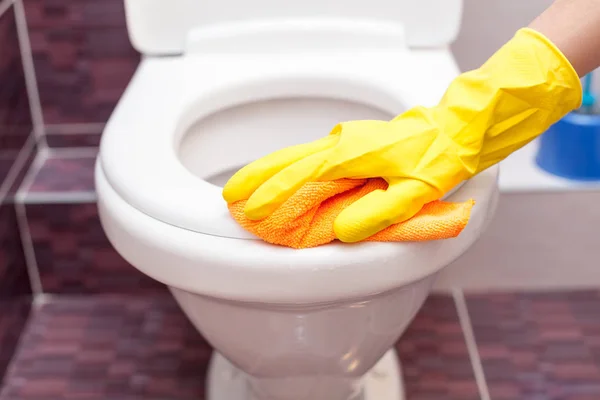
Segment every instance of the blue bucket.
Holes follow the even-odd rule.
[[[552,174],[569,179],[586,181],[595,180],[600,180],[600,115],[572,112],[550,127],[539,139],[540,145],[536,159],[537,164],[546,171]]]

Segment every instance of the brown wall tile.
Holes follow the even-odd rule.
[[[126,27],[123,0],[24,0],[34,61],[45,124],[78,123],[91,123],[106,122],[139,62],[140,56],[130,45]]]
[[[27,219],[44,292],[61,294],[70,293],[84,294],[101,293],[128,293],[132,294],[165,292],[164,286],[140,272],[124,260],[114,249],[105,235],[99,220],[96,203],[80,203],[78,204],[30,204],[26,206]]]
[[[31,288],[12,197],[14,190],[10,189],[0,199],[0,382],[15,350],[19,336],[26,322],[31,303]],[[18,156],[24,147],[32,131],[32,123],[17,30],[17,24],[13,8],[9,7],[0,17],[0,186],[5,183],[6,177],[14,166]],[[17,181],[12,184],[13,188],[20,184],[24,171],[17,171]]]

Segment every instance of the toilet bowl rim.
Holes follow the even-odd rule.
[[[97,164],[96,173],[100,218],[108,238],[122,256],[140,271],[167,285],[193,293],[236,301],[278,304],[309,304],[338,301],[369,296],[402,287],[436,273],[457,258],[472,245],[486,225],[497,194],[498,167],[492,167],[465,184],[450,200],[461,201],[473,196],[477,203],[473,210],[471,220],[463,232],[455,239],[415,243],[363,243],[356,245],[333,244],[300,251],[248,240],[219,237],[186,230],[162,222],[142,213],[125,202],[112,188],[104,176],[101,165]]]

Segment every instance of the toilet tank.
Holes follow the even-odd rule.
[[[136,49],[145,55],[159,55],[180,54],[184,52],[190,33],[201,28],[214,29],[224,26],[229,27],[250,22],[279,23],[284,26],[287,21],[339,21],[347,28],[355,22],[359,25],[384,26],[390,31],[390,27],[402,31],[404,45],[411,47],[437,47],[447,45],[453,41],[457,34],[460,26],[462,10],[462,0],[260,0],[224,0],[214,1],[192,0],[125,0],[127,23],[130,39]],[[299,25],[305,29],[311,23]],[[314,39],[316,44],[320,39]]]

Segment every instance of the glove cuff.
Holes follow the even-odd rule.
[[[582,99],[581,81],[572,65],[554,44],[542,34],[529,28],[522,28],[510,40],[488,59],[480,68],[461,74],[452,82],[438,106],[432,109],[433,119],[442,130],[457,146],[457,153],[468,171],[480,171],[484,167],[500,161],[541,134],[561,118],[581,105]]]
[[[540,32],[530,28],[521,28],[515,35],[515,39],[520,39],[524,41],[532,41],[541,44],[554,56],[557,61],[557,65],[552,65],[552,70],[559,74],[559,79],[565,82],[567,87],[571,88],[575,94],[569,97],[570,101],[568,112],[580,107],[582,102],[582,87],[580,79],[575,69],[569,60],[553,42]]]

